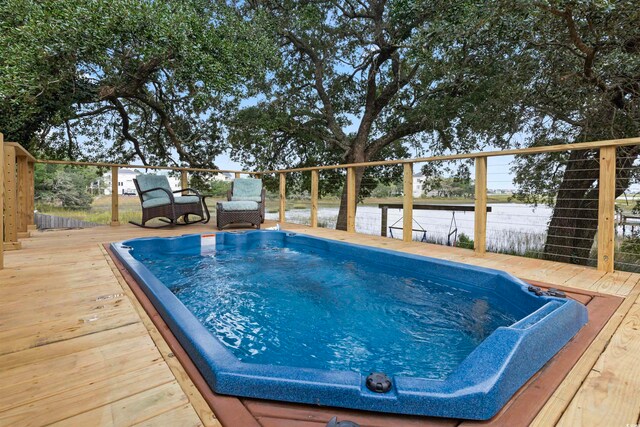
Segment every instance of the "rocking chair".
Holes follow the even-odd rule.
[[[128,221],[132,224],[146,228],[159,228],[171,225],[187,225],[200,222],[207,223],[211,217],[204,200],[206,196],[201,195],[198,191],[188,188],[172,191],[167,177],[163,175],[142,174],[133,180],[140,199],[142,210],[142,223]],[[147,226],[145,222],[158,217],[166,225],[152,226]],[[189,221],[189,215],[197,215],[200,219],[193,221]],[[179,196],[174,196],[175,193],[183,193],[188,192],[193,194]]]

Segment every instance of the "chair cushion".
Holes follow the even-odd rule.
[[[191,195],[189,196],[181,196],[175,197],[175,203],[178,204],[182,204],[199,203],[200,201],[200,197],[198,196]]]
[[[142,206],[145,208],[155,207],[165,205],[169,205],[170,201],[167,197],[161,198],[163,197],[158,197],[143,201]],[[181,204],[200,203],[200,197],[196,196],[180,196],[174,198],[175,204]]]
[[[249,201],[260,202],[262,201],[262,197],[260,196],[238,196],[232,195],[231,201]]]
[[[259,208],[259,203],[252,201],[228,201],[224,202],[220,202],[218,203],[224,211],[257,211]]]
[[[145,208],[155,207],[159,206],[168,205],[171,203],[169,198],[165,197],[164,198],[158,197],[159,198],[154,198],[146,200],[142,202],[142,207]]]
[[[260,198],[262,189],[262,180],[258,179],[246,178],[238,178],[233,181],[233,190],[232,199],[240,201],[248,201],[244,198]],[[261,201],[252,199],[249,201]]]
[[[141,191],[145,191],[154,188],[163,188],[170,192],[172,192],[168,179],[165,175],[147,174],[141,174],[136,177],[136,179]],[[159,205],[171,203],[167,193],[161,190],[156,190],[142,195],[143,201],[159,198],[165,200]],[[157,204],[153,206],[159,206]]]

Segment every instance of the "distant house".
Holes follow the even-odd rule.
[[[426,178],[422,173],[416,173],[418,174],[413,174],[413,197],[421,197],[423,194],[423,184]]]
[[[221,181],[231,181],[235,178],[234,177],[231,173],[225,173],[227,172],[223,173],[219,173],[215,174],[211,177],[212,180]]]
[[[137,194],[133,180],[136,176],[143,173],[137,170],[127,169],[120,169],[118,172],[118,194],[125,195],[137,195]],[[112,178],[110,170],[101,177],[102,183],[101,187],[104,188],[104,195],[111,195],[112,191]],[[174,177],[167,175],[171,189],[174,190],[179,190],[181,187],[180,179],[178,177]],[[166,172],[158,172],[158,174],[166,175]]]

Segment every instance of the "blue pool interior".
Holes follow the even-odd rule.
[[[522,282],[502,272],[283,232],[259,231],[254,232],[129,240],[113,247],[168,322],[183,345],[195,347],[190,353],[216,392],[394,412],[481,419],[497,411],[518,387],[572,337],[586,321],[586,309],[574,301],[532,295]],[[474,397],[483,389],[473,382],[492,380],[500,398],[473,413],[451,400],[454,412],[441,403],[439,410],[432,408],[448,391],[454,396],[456,383]],[[380,395],[363,388],[360,383],[370,372],[385,372],[396,385],[391,395]],[[260,394],[251,378],[246,387],[237,382],[253,374],[283,390]],[[300,374],[310,383],[317,374],[318,382],[296,397],[287,380],[300,382]],[[343,384],[356,379],[360,399],[347,398]],[[403,382],[407,392],[423,391],[423,399],[403,398]],[[539,365],[533,370],[511,365],[519,359]],[[207,345],[198,346],[198,337],[206,331],[210,334]],[[528,347],[539,355],[517,354]],[[235,382],[226,386],[225,373]],[[333,394],[330,382],[328,378],[336,378]],[[511,371],[515,377],[498,379]],[[326,389],[315,391],[320,383]]]

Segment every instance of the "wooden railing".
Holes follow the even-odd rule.
[[[4,142],[2,134],[0,134],[0,151],[2,162],[0,169],[0,175],[4,179],[0,191],[0,209],[3,213],[0,223],[1,227],[0,233],[2,244],[2,250],[0,250],[0,268],[3,264],[3,251],[21,249],[21,244],[19,239],[27,236],[30,229],[34,229],[34,164],[36,159],[19,144],[11,142]]]
[[[286,174],[296,172],[311,172],[311,202],[310,223],[312,227],[318,227],[318,186],[319,172],[323,170],[346,169],[347,204],[347,232],[355,233],[355,208],[356,204],[355,183],[356,169],[361,167],[403,165],[403,241],[411,241],[413,237],[412,225],[413,221],[413,196],[412,185],[413,165],[417,163],[471,159],[475,159],[475,210],[474,233],[474,250],[479,255],[486,254],[487,218],[487,159],[491,157],[540,154],[578,150],[600,150],[599,196],[597,240],[597,268],[602,271],[611,272],[614,268],[616,164],[616,147],[636,145],[640,144],[640,138],[622,139],[508,150],[425,157],[417,158],[322,166],[263,171],[262,174],[278,174],[280,182],[279,222],[285,223],[286,197]]]
[[[188,172],[219,173],[233,173],[236,178],[240,177],[242,174],[253,175],[257,173],[255,172],[232,170],[225,170],[201,168],[182,167],[160,166],[149,165],[94,162],[67,161],[53,160],[36,160],[36,163],[78,166],[90,166],[111,169],[111,225],[116,226],[120,224],[119,219],[119,214],[118,195],[119,197],[118,183],[119,169],[123,168],[134,169],[171,170],[169,171],[180,172],[180,180],[182,188],[188,188]]]
[[[608,272],[613,271],[614,262],[616,165],[616,147],[640,144],[640,138],[634,138],[487,152],[482,152],[393,160],[264,171],[215,170],[214,169],[87,162],[36,160],[17,143],[3,143],[0,133],[0,147],[4,148],[3,160],[4,174],[0,166],[0,176],[4,176],[4,197],[0,187],[0,211],[4,199],[4,226],[0,215],[0,230],[5,229],[5,249],[19,248],[18,238],[33,225],[33,163],[41,163],[111,168],[112,180],[111,225],[119,225],[118,192],[118,169],[123,168],[158,169],[179,171],[183,188],[187,186],[188,172],[231,173],[237,178],[244,174],[260,177],[266,174],[275,174],[279,176],[279,223],[285,223],[286,201],[286,177],[289,172],[311,172],[310,194],[311,198],[310,227],[318,227],[319,172],[323,170],[340,169],[346,170],[347,208],[347,232],[356,233],[356,173],[358,168],[389,165],[403,165],[403,241],[412,241],[413,205],[412,177],[414,164],[419,163],[468,159],[475,159],[475,198],[474,251],[481,256],[486,252],[487,218],[487,159],[491,157],[548,153],[578,150],[599,150],[600,158],[597,244],[598,252],[597,269]],[[2,268],[2,250],[0,250],[0,268]]]

